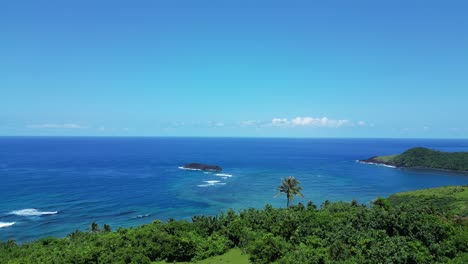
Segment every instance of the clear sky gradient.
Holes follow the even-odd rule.
[[[44,1],[0,0],[0,135],[167,136],[332,137],[387,137],[468,138],[468,1],[271,1],[204,1],[115,1]]]

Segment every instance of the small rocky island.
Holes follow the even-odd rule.
[[[430,169],[445,170],[461,172],[468,172],[468,152],[444,152],[421,147],[415,147],[417,148],[412,148],[402,153],[403,154],[384,156],[375,156],[364,160],[360,160],[359,162],[371,164],[378,164],[397,167],[408,168],[417,168]]]
[[[211,171],[222,171],[222,168],[219,166],[215,165],[211,165],[199,163],[190,163],[185,165],[181,168],[186,169],[196,170]]]

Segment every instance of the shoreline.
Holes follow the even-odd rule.
[[[392,168],[402,168],[400,167],[396,167],[398,166],[388,164],[381,162],[371,162],[363,160],[357,160],[358,163],[365,164],[380,166]]]
[[[459,174],[463,174],[468,176],[468,171],[462,171],[446,169],[439,168],[419,167],[408,167],[392,165],[392,164],[380,161],[368,161],[369,159],[367,160],[357,160],[358,163],[372,165],[380,166],[398,169],[410,169],[419,170],[436,171],[452,173]]]

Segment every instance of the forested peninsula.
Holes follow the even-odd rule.
[[[468,152],[444,152],[421,147],[415,147],[417,148],[412,148],[402,153],[403,154],[384,156],[377,156],[359,161],[364,163],[381,164],[391,166],[406,168],[417,168],[430,169],[445,170],[463,172],[468,172]]]
[[[468,263],[468,186],[450,186],[396,194],[386,198],[378,198],[367,204],[361,204],[357,201],[345,202],[325,202],[318,206],[312,202],[294,205],[286,208],[277,208],[267,205],[262,209],[247,209],[237,212],[230,210],[217,216],[194,216],[191,221],[156,221],[134,228],[120,228],[114,231],[108,226],[101,229],[98,223],[91,224],[90,229],[74,232],[63,238],[46,238],[20,245],[12,241],[0,242],[0,263],[166,263],[196,261],[203,263],[386,263]]]

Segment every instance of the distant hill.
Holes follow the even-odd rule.
[[[384,156],[376,156],[365,160],[361,160],[361,162],[368,163],[383,164],[397,167],[414,168],[419,168],[436,169],[456,171],[468,172],[468,152],[444,152],[421,147],[415,147],[417,148],[412,148],[398,155]]]

